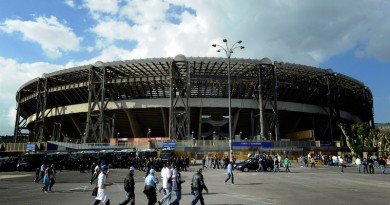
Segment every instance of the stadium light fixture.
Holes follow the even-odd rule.
[[[223,41],[225,44],[225,46],[223,46],[216,44],[212,44],[212,47],[217,47],[221,48],[216,51],[218,52],[225,51],[228,61],[228,98],[229,122],[229,157],[231,161],[233,160],[232,143],[232,126],[231,119],[231,99],[230,72],[230,59],[231,55],[235,49],[243,49],[246,47],[237,45],[242,43],[242,41],[240,40],[233,44],[233,46],[229,47],[227,39],[223,39]]]

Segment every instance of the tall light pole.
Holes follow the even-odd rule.
[[[233,159],[232,146],[231,142],[232,136],[231,114],[231,99],[230,72],[230,59],[231,55],[235,49],[240,48],[238,49],[243,49],[246,47],[238,45],[242,43],[242,41],[240,40],[233,44],[233,46],[229,47],[227,41],[227,39],[223,39],[224,44],[225,42],[225,47],[217,44],[212,44],[213,47],[217,47],[221,48],[216,51],[219,52],[224,51],[226,54],[228,61],[228,97],[229,105],[228,103],[229,117],[229,155],[231,162]]]
[[[151,134],[151,130],[152,129],[148,128],[147,135],[148,138],[150,138]]]
[[[116,143],[117,147],[119,144],[118,140],[120,133],[120,132],[117,132]]]

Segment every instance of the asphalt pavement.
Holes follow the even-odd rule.
[[[358,174],[355,166],[348,166],[342,174],[338,167],[324,166],[316,166],[316,168],[302,167],[294,163],[290,168],[292,173],[285,173],[282,166],[280,173],[265,172],[261,173],[252,171],[248,172],[234,171],[235,185],[229,182],[225,184],[224,181],[227,177],[226,170],[220,169],[205,169],[203,173],[206,185],[210,191],[204,195],[206,205],[258,205],[281,204],[296,205],[314,204],[319,205],[358,204],[386,204],[390,205],[390,174],[382,174],[378,168],[375,174]],[[70,205],[93,204],[95,200],[91,193],[94,185],[89,185],[90,173],[80,173],[76,171],[63,171],[57,173],[57,180],[51,193],[45,193],[41,191],[42,183],[33,183],[35,172],[0,172],[0,204],[6,205],[11,204],[20,205],[25,204],[44,205],[63,204]],[[123,189],[123,179],[128,171],[124,169],[110,169],[110,173],[107,181],[115,183],[108,188],[111,204],[118,204],[124,199],[125,193]],[[181,204],[190,204],[193,197],[190,193],[190,182],[193,174],[199,169],[201,165],[191,166],[189,172],[182,172],[182,178],[187,181],[183,184]],[[147,199],[143,192],[144,171],[135,171],[136,190],[136,204],[147,205]],[[163,194],[158,194],[158,199],[162,198]],[[155,174],[160,177],[160,172]]]

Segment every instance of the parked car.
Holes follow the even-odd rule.
[[[18,163],[17,168],[20,171],[29,171],[34,170],[39,167],[41,166],[46,157],[46,153],[40,152],[36,152],[38,153],[25,153],[22,158],[20,162]]]
[[[17,157],[3,157],[5,158],[0,158],[0,171],[15,171],[17,167],[17,164],[19,160]]]
[[[247,172],[251,170],[257,170],[259,167],[259,159],[250,157],[252,158],[248,158],[241,162],[235,164],[235,169],[245,172]],[[265,167],[265,171],[272,171],[273,169],[273,161],[269,159],[263,159],[263,166]]]

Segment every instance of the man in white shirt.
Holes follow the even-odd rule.
[[[357,157],[355,161],[355,162],[357,166],[358,173],[360,173],[361,160],[360,157]]]
[[[163,204],[166,200],[167,204],[168,205],[170,205],[171,199],[171,185],[172,173],[173,171],[169,168],[171,168],[169,164],[168,167],[164,167],[161,172],[162,180],[163,184],[162,185],[165,193],[164,197],[160,200],[158,202],[159,205]]]
[[[344,160],[340,155],[338,162],[340,169],[340,170],[343,174],[344,164]]]

